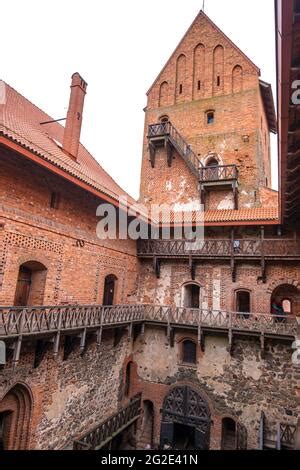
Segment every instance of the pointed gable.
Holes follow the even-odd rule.
[[[150,105],[157,106],[161,102],[168,106],[178,102],[188,101],[197,98],[211,96],[214,92],[213,75],[221,87],[218,91],[224,93],[232,91],[232,80],[239,84],[240,78],[238,74],[255,77],[256,83],[261,71],[209,18],[204,12],[200,11],[158,76],[148,91]],[[225,76],[230,77],[231,85],[225,83]],[[233,72],[236,75],[232,78]]]

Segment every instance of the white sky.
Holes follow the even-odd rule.
[[[122,187],[134,197],[138,197],[144,118],[143,108],[146,104],[146,92],[156,77],[201,8],[203,0],[112,0],[108,1],[92,0],[52,0],[48,2],[37,0],[11,0],[7,3],[2,0],[2,11],[9,9],[13,16],[8,16],[9,20],[1,22],[2,43],[0,69],[0,77],[7,82],[54,118],[65,117],[69,98],[70,76],[77,70],[88,83],[88,92],[86,97],[81,141],[101,164]],[[274,96],[276,91],[274,0],[205,0],[205,11],[211,18],[261,69],[261,79],[272,83]],[[276,138],[273,138],[273,187],[277,185],[277,160]]]

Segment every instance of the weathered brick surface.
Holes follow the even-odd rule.
[[[199,353],[196,367],[183,366],[180,359],[180,344],[176,333],[173,347],[169,346],[164,330],[147,327],[145,337],[136,343],[133,358],[137,366],[136,375],[133,381],[132,393],[143,391],[143,399],[152,401],[156,410],[154,427],[155,443],[159,443],[161,412],[164,399],[172,387],[179,384],[186,384],[198,390],[206,400],[210,410],[213,422],[211,430],[210,449],[220,449],[221,443],[221,422],[223,417],[232,417],[248,428],[248,449],[257,449],[259,436],[259,423],[261,411],[265,412],[269,425],[275,429],[277,421],[296,425],[299,411],[299,403],[295,395],[295,388],[299,386],[299,372],[292,365],[290,360],[291,350],[289,345],[267,342],[265,357],[262,359],[258,340],[249,340],[235,339],[233,352],[231,357],[227,349],[228,342],[226,338],[210,336],[205,339],[205,353]],[[186,336],[196,341],[197,337],[187,331]]]

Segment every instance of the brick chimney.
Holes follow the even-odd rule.
[[[80,138],[82,122],[82,118],[85,95],[86,95],[87,84],[77,72],[72,75],[71,90],[70,99],[69,103],[63,141],[63,149],[71,156],[77,161]]]

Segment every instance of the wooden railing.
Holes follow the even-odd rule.
[[[257,332],[263,332],[281,335],[292,336],[296,334],[297,323],[295,316],[277,316],[270,314],[229,312],[198,309],[180,308],[169,306],[161,306],[142,304],[138,305],[98,306],[64,306],[42,307],[26,307],[22,308],[10,307],[0,307],[0,339],[29,336],[49,333],[96,330],[121,325],[128,325],[138,323],[157,322],[163,324],[182,325],[226,330],[230,329]]]
[[[146,321],[162,323],[173,325],[193,326],[205,329],[227,330],[244,331],[287,336],[295,336],[297,331],[297,322],[295,317],[287,315],[281,316],[276,316],[272,314],[246,313],[197,309],[181,308],[175,308],[167,306],[155,306],[150,305],[145,306],[146,314]]]
[[[239,239],[235,240],[225,239],[207,239],[194,241],[180,240],[139,240],[137,251],[139,257],[155,256],[162,257],[182,256],[209,257],[224,258],[229,257],[244,258],[259,258],[262,256],[272,258],[300,257],[300,240],[292,239],[261,239]]]
[[[200,169],[200,182],[203,183],[217,182],[237,180],[238,178],[238,169],[236,165],[223,165],[225,166],[205,167]]]
[[[144,317],[144,309],[142,305],[124,305],[109,307],[93,305],[94,306],[66,306],[19,307],[0,307],[0,338],[11,336],[23,336],[42,333],[69,330],[69,331],[87,328],[97,328],[103,326],[114,325],[141,321]]]
[[[161,137],[167,137],[175,149],[183,158],[193,173],[199,178],[199,169],[202,165],[196,154],[194,152],[191,147],[185,140],[171,122],[163,122],[149,125],[148,130],[148,139],[152,140],[150,139]]]
[[[121,409],[102,423],[97,426],[89,432],[74,442],[73,447],[74,450],[98,450],[107,444],[118,434],[135,422],[141,414],[141,393],[132,398],[129,404],[125,407]]]
[[[262,413],[260,428],[260,449],[262,450],[268,448],[274,448],[278,450],[286,449],[287,450],[294,450],[296,447],[296,439],[297,427],[298,426],[284,423],[278,423],[277,426],[271,427],[266,421],[264,413]]]

